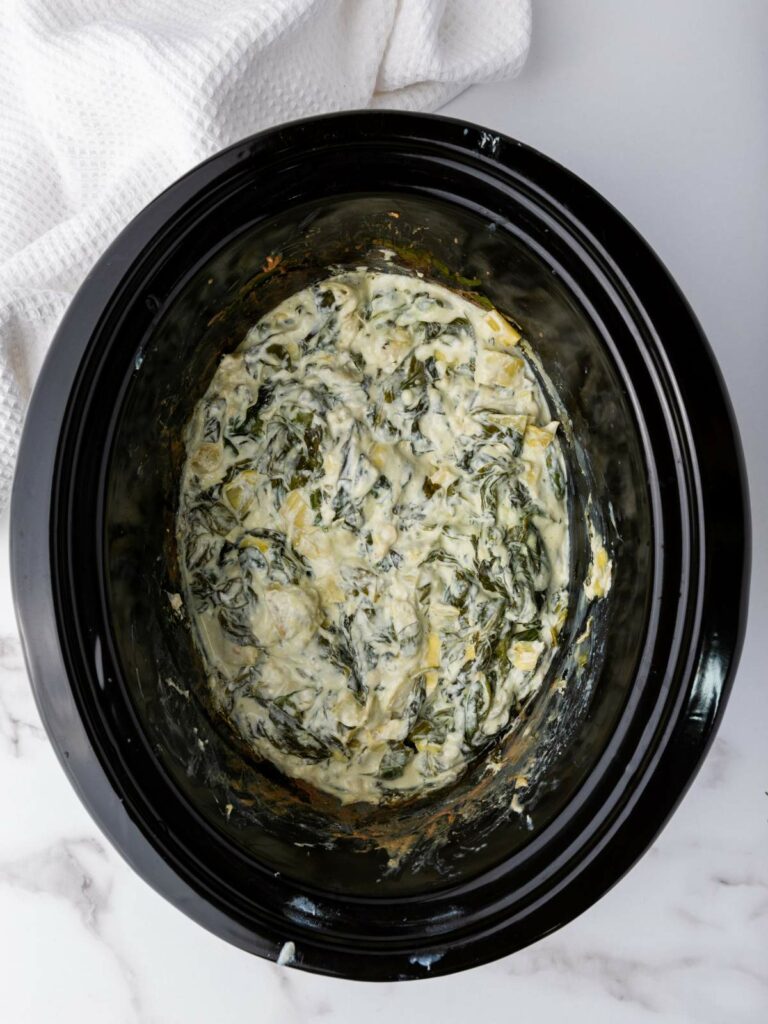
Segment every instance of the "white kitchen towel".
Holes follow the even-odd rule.
[[[516,75],[525,61],[530,39],[530,0],[2,0],[0,7],[0,508],[6,505],[26,402],[53,332],[73,294],[100,253],[136,212],[181,174],[222,147],[270,125],[309,114],[368,106],[434,110],[472,83]]]

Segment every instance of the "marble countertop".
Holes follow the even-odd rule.
[[[8,575],[7,514],[1,519],[0,592],[0,952],[3,1020],[11,1024],[182,1024],[243,1020],[275,1022],[420,1021],[438,1013],[443,1024],[508,1016],[526,1020],[629,1024],[694,1021],[698,1024],[755,1024],[768,1019],[768,700],[766,688],[768,593],[768,401],[768,346],[765,335],[768,318],[768,62],[768,6],[760,0],[623,0],[536,0],[533,52],[523,75],[516,81],[471,89],[445,110],[527,141],[578,172],[618,206],[649,240],[681,284],[712,342],[739,415],[750,475],[755,533],[751,623],[733,695],[709,757],[679,809],[649,853],[605,898],[572,924],[519,954],[463,974],[429,982],[372,986],[314,977],[258,960],[209,935],[160,898],[124,864],[84,811],[55,759],[38,719],[26,677],[14,620]]]

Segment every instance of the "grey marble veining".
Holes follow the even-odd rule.
[[[83,810],[50,749],[29,690],[12,612],[5,545],[7,519],[0,521],[4,541],[0,561],[0,951],[3,1021],[9,1024],[207,1024],[224,1020],[293,1022],[422,1021],[440,1014],[443,1024],[473,1020],[629,1024],[757,1024],[768,1019],[768,699],[766,688],[768,589],[768,403],[767,288],[768,68],[764,60],[768,7],[760,1],[611,0],[536,0],[532,58],[521,79],[469,91],[446,111],[523,138],[580,172],[621,208],[661,254],[685,290],[712,341],[739,414],[750,471],[756,534],[752,618],[737,683],[719,735],[688,795],[650,852],[603,900],[571,925],[515,956],[454,977],[406,985],[363,985],[310,976],[249,957],[205,932],[157,896],[126,866]]]

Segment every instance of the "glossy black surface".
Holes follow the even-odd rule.
[[[96,404],[76,464],[91,465],[110,449],[105,499],[107,614],[94,603],[79,630],[106,636],[108,620],[124,682],[152,752],[206,823],[259,864],[280,874],[276,914],[289,877],[339,924],[348,912],[333,896],[377,897],[365,919],[388,912],[399,931],[398,910],[383,911],[380,898],[419,897],[409,909],[409,930],[421,919],[428,929],[437,910],[422,898],[436,888],[448,890],[512,858],[564,810],[602,750],[627,699],[645,639],[646,609],[653,584],[650,499],[628,391],[604,352],[600,338],[541,261],[487,218],[432,197],[392,193],[306,201],[244,230],[209,257],[167,301],[142,345],[140,370],[132,373],[107,446],[95,428],[108,411]],[[221,353],[238,343],[254,318],[352,254],[367,265],[383,261],[370,239],[400,251],[402,260],[421,262],[429,252],[429,271],[452,285],[450,265],[454,263],[502,307],[525,312],[526,322],[571,414],[575,438],[565,455],[574,462],[571,516],[575,529],[571,637],[583,633],[586,613],[592,614],[592,635],[605,635],[585,669],[574,663],[570,644],[562,643],[550,679],[579,677],[564,692],[544,686],[526,721],[546,753],[536,782],[527,766],[530,751],[510,734],[504,769],[491,777],[481,757],[457,784],[430,799],[396,809],[340,808],[290,784],[267,765],[240,756],[230,734],[206,713],[206,678],[185,623],[173,611],[167,596],[180,590],[173,528],[183,446],[179,436]],[[585,508],[591,496],[594,506],[613,508],[616,527],[605,521],[600,531],[616,550],[617,582],[608,601],[588,609],[579,601],[588,555]],[[526,775],[531,816],[508,811],[516,774]],[[92,392],[112,396],[126,370],[116,359],[114,384],[104,363]],[[71,483],[82,517],[101,500],[84,479]],[[280,265],[271,275],[258,272],[268,253],[280,253]],[[80,572],[74,591],[93,593],[99,582]],[[248,213],[233,194],[232,222],[247,223]],[[388,867],[391,853],[413,847],[395,872]],[[246,898],[255,875],[237,880],[238,897]],[[574,464],[581,445],[593,456],[582,471]],[[87,549],[72,554],[76,565],[88,564]],[[222,862],[216,873],[230,878],[234,867]],[[260,880],[257,900],[265,900],[265,884]]]
[[[239,946],[274,958],[285,940],[296,942],[300,967],[359,978],[431,977],[501,956],[559,927],[601,896],[648,846],[692,779],[721,715],[744,633],[750,536],[744,470],[731,410],[708,346],[684,300],[655,256],[613,208],[570,173],[516,142],[459,122],[417,115],[361,113],[302,121],[244,141],[191,172],[138,216],[93,269],[60,327],[36,389],[26,424],[13,498],[12,555],[14,590],[27,659],[46,728],[82,800],[125,857],[159,891],[196,920]],[[199,702],[163,685],[169,677],[199,690],[199,669],[182,625],[171,615],[166,593],[177,589],[171,552],[182,424],[219,358],[266,308],[334,262],[366,261],[378,245],[392,247],[448,285],[464,279],[522,322],[572,415],[574,440],[590,453],[590,483],[605,516],[617,582],[601,615],[604,635],[594,687],[569,707],[574,728],[551,737],[549,771],[535,794],[530,823],[517,813],[489,823],[478,850],[459,827],[439,854],[397,874],[353,837],[329,849],[294,845],[325,826],[322,807],[306,806],[260,767],[235,760]],[[417,834],[430,823],[429,810],[402,811],[398,827]],[[264,808],[246,798],[262,789],[278,795]],[[281,254],[280,272],[262,272],[271,254]],[[273,812],[283,799],[294,801],[288,817]],[[357,818],[353,830],[389,827]],[[196,757],[197,739],[211,755]]]

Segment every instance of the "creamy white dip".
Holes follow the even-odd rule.
[[[223,358],[189,425],[177,523],[184,598],[209,678],[212,699],[256,754],[346,803],[416,795],[453,781],[491,738],[503,730],[544,677],[566,616],[569,552],[565,469],[557,429],[516,329],[500,315],[417,277],[360,270],[336,275],[290,297],[256,324],[236,352]],[[609,582],[596,559],[591,585],[595,592]]]

